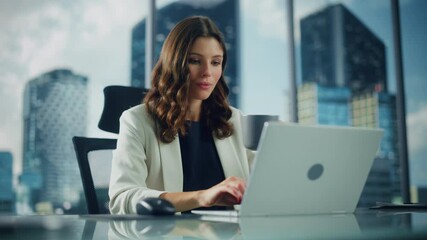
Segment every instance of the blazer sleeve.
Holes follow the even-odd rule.
[[[109,193],[110,201],[109,205],[111,214],[123,214],[136,213],[136,205],[139,200],[148,197],[158,197],[163,191],[154,190],[147,187],[146,181],[148,176],[147,157],[145,149],[147,142],[145,134],[144,124],[138,116],[139,112],[131,111],[125,111],[120,118],[120,129],[117,144],[117,148],[113,151],[112,170],[110,180]]]

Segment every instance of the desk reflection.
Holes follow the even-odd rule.
[[[240,233],[239,224],[235,223],[211,221],[200,221],[200,219],[182,219],[178,220],[172,219],[153,219],[146,221],[110,221],[109,224],[108,238],[111,240],[122,239],[147,239],[154,238],[158,239],[167,238],[177,238],[188,237],[198,239],[240,239]]]
[[[318,238],[339,239],[345,236],[350,236],[355,237],[360,236],[361,232],[357,220],[353,214],[342,214],[338,215],[332,215],[290,216],[286,217],[282,216],[278,217],[251,217],[235,218],[203,216],[200,220],[209,222],[234,221],[239,223],[239,236],[244,239],[259,239],[263,238],[284,239],[305,239]]]
[[[180,239],[320,239],[427,239],[427,212],[383,211],[373,211],[369,210],[346,215],[321,215],[299,216],[264,217],[242,218],[182,216],[173,216],[165,218],[153,217],[144,217],[136,215],[115,216],[111,215],[49,216],[20,216],[0,215],[0,239],[26,239],[45,240],[54,239],[69,240],[113,239],[163,239],[167,238]]]
[[[355,237],[360,236],[360,229],[356,219],[352,213],[347,215],[324,215],[256,218],[240,218],[220,217],[204,216],[200,219],[155,219],[144,221],[110,221],[109,226],[108,236],[110,240],[117,239],[136,239],[189,237],[199,239],[238,239],[269,238],[287,238],[294,239],[326,237],[330,239],[346,236],[350,236]]]

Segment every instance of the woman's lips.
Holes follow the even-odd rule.
[[[210,88],[212,86],[210,85],[212,84],[208,83],[200,82],[202,83],[197,83],[197,86],[202,89],[206,90]]]

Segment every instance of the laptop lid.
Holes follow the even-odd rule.
[[[265,123],[257,153],[240,211],[240,216],[253,216],[305,214],[340,213],[350,213],[354,212],[379,146],[383,131],[379,129],[327,126],[321,125],[311,126],[278,122]]]

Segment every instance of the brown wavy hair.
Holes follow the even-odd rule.
[[[202,102],[201,116],[200,121],[203,121],[214,134],[218,138],[222,139],[233,134],[233,125],[228,122],[232,114],[227,98],[229,93],[229,90],[224,78],[224,72],[227,59],[227,55],[224,38],[222,34],[214,22],[207,17],[201,16],[193,16],[185,19],[179,22],[171,31],[165,40],[160,56],[153,70],[151,87],[144,100],[149,113],[159,125],[158,129],[158,134],[161,141],[168,143],[172,142],[178,133],[185,136],[188,125],[185,120],[189,112],[189,89],[190,83],[188,63],[188,56],[195,40],[200,37],[211,37],[216,39],[219,43],[223,50],[222,73],[220,78],[215,88],[209,97]]]

